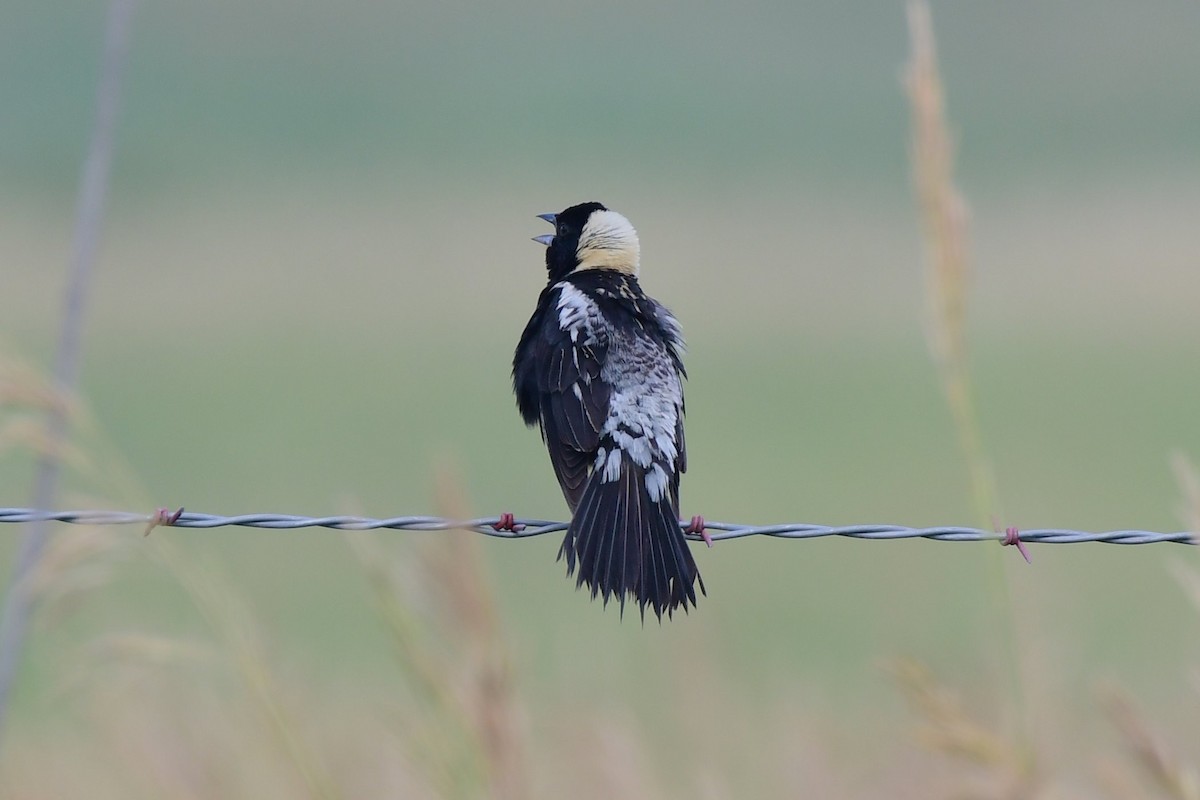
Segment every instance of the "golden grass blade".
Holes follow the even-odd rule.
[[[1200,776],[1195,767],[1181,763],[1164,742],[1152,729],[1126,693],[1114,686],[1104,692],[1104,705],[1110,719],[1121,735],[1130,753],[1142,772],[1162,795],[1173,800],[1200,800]]]
[[[490,795],[503,800],[517,800],[528,795],[529,784],[523,719],[512,668],[512,662],[480,551],[479,537],[457,534],[429,554],[429,567],[444,600],[439,606],[450,612],[450,629],[457,631],[469,665],[467,704],[477,739],[485,757]],[[456,470],[443,465],[437,472],[436,507],[453,519],[468,519],[470,510],[462,480]]]
[[[983,527],[998,525],[1000,518],[992,474],[979,430],[968,373],[965,327],[969,261],[968,218],[965,201],[954,183],[953,148],[946,120],[944,94],[938,66],[929,4],[914,0],[907,5],[912,52],[905,79],[911,106],[912,135],[911,160],[926,249],[927,334],[966,461],[974,503]]]
[[[973,718],[949,688],[939,683],[930,670],[921,664],[910,660],[899,660],[887,667],[921,722],[916,735],[923,745],[953,761],[981,772],[986,791],[981,789],[966,796],[1009,798],[1040,796],[1043,782],[1039,776],[1035,761],[1027,749],[1012,742],[1005,736]]]
[[[412,744],[423,751],[420,762],[442,796],[464,798],[485,796],[503,799],[528,797],[529,784],[525,726],[508,650],[480,554],[478,537],[450,532],[417,548],[420,580],[398,581],[394,575],[403,567],[380,543],[375,533],[348,533],[346,537],[375,593],[376,605],[395,646],[398,663],[416,700],[423,706],[420,726],[423,737]],[[461,482],[452,470],[438,470],[436,505],[440,514],[453,519],[470,519]]]
[[[71,395],[76,390],[83,343],[83,313],[90,294],[92,275],[96,262],[114,147],[118,104],[121,93],[123,70],[127,60],[134,3],[130,0],[112,0],[109,8],[96,99],[96,110],[77,198],[72,257],[69,266],[54,366],[54,393],[60,397]],[[21,661],[34,599],[26,593],[28,575],[38,566],[48,539],[49,527],[43,522],[28,526],[22,538],[13,575],[0,612],[0,734],[7,715],[12,686]],[[39,457],[35,475],[33,507],[51,508],[58,491],[61,463],[52,457]],[[54,406],[46,412],[46,432],[51,443],[67,440],[69,418],[63,409]]]
[[[968,266],[967,217],[965,202],[953,181],[953,150],[945,119],[944,96],[938,67],[929,6],[923,2],[909,2],[908,13],[912,54],[906,77],[906,87],[910,97],[912,121],[912,161],[928,256],[927,287],[931,318],[929,331],[933,351],[943,368],[959,368],[965,356],[964,328]]]
[[[904,79],[911,105],[911,161],[926,250],[925,282],[928,307],[927,334],[967,470],[968,483],[980,527],[1001,530],[1005,525],[996,492],[993,474],[980,429],[967,362],[966,316],[969,263],[968,217],[966,203],[954,182],[954,153],[946,118],[944,93],[939,70],[930,9],[926,0],[910,0],[907,7],[912,51]],[[1008,665],[1000,679],[1008,681],[1021,713],[1027,717],[1031,710],[1023,705],[1022,668],[1018,644],[1020,615],[1016,609],[1019,598],[1014,596],[997,558],[993,558],[997,591],[1006,598],[1007,618],[990,624],[1006,626],[1012,633],[1002,643],[1006,651],[1002,658]]]

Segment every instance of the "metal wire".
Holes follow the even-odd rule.
[[[526,538],[566,530],[568,522],[516,518],[517,531],[496,530],[500,517],[454,520],[432,516],[409,516],[380,519],[346,516],[312,517],[264,513],[224,516],[183,511],[172,521],[166,521],[162,511],[152,514],[92,510],[43,512],[20,508],[0,508],[0,523],[19,523],[45,520],[77,524],[118,524],[165,525],[182,528],[209,528],[236,526],[276,529],[319,527],[342,530],[363,530],[386,529],[416,531],[437,531],[464,529],[499,538]],[[856,525],[839,527],[799,523],[786,523],[761,526],[705,521],[706,530],[713,541],[762,535],[790,539],[806,539],[833,536],[872,540],[922,538],[940,541],[1003,541],[1006,534],[972,528],[947,526],[918,528],[896,525]],[[1137,530],[1090,532],[1061,529],[1032,529],[1020,531],[1019,539],[1025,543],[1064,544],[1095,542],[1114,544],[1147,544],[1167,542],[1197,544],[1197,538],[1189,531],[1166,533]],[[686,534],[690,540],[702,540],[699,534]],[[690,523],[681,521],[685,530]]]

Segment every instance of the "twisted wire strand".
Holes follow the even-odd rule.
[[[23,508],[0,508],[0,523],[51,521],[75,524],[135,524],[207,529],[228,526],[282,529],[317,527],[341,530],[374,530],[439,531],[463,529],[498,538],[526,538],[566,530],[568,522],[517,518],[515,531],[495,529],[500,517],[455,520],[433,516],[407,516],[378,519],[353,516],[311,517],[264,513],[225,516],[183,511],[172,521],[165,521],[161,511],[153,514],[94,510],[40,512]],[[940,541],[1004,541],[1005,534],[973,528],[949,526],[919,528],[897,525],[828,526],[802,523],[787,523],[757,526],[706,520],[705,527],[713,541],[759,536],[793,539],[808,539],[832,536],[871,540],[922,538]],[[1061,529],[1032,529],[1018,532],[1020,541],[1028,543],[1067,544],[1094,542],[1114,544],[1197,543],[1196,535],[1186,531],[1166,533],[1137,530],[1090,532]],[[701,535],[688,533],[688,539],[699,542]],[[686,530],[690,523],[681,520],[680,527]]]

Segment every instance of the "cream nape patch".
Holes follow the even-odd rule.
[[[640,265],[640,245],[636,231],[627,218],[615,211],[594,211],[589,217],[581,233],[576,251],[578,264],[577,269],[610,269],[637,276]]]

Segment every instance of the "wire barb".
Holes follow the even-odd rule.
[[[181,507],[177,511],[172,512],[167,508],[159,508],[151,517],[146,526],[143,536],[148,536],[155,527],[162,526],[173,526],[177,522],[185,510]]]
[[[1031,562],[1031,558],[1022,540],[1019,529],[1015,527],[1007,527],[1001,542],[1003,546],[1016,546],[1020,554],[1024,559],[1027,564]]]
[[[0,523],[51,521],[75,524],[115,524],[168,525],[178,528],[209,528],[236,526],[272,529],[294,529],[316,527],[344,530],[367,530],[384,529],[418,531],[468,530],[498,538],[526,538],[566,530],[568,523],[550,520],[498,517],[455,520],[433,516],[407,516],[378,519],[352,516],[311,517],[265,513],[225,516],[183,511],[171,512],[161,509],[151,514],[95,510],[43,512],[24,508],[0,508]],[[1103,532],[1089,532],[1061,529],[1010,530],[1002,533],[973,528],[948,526],[921,528],[896,525],[871,525],[833,526],[799,523],[786,523],[758,526],[704,520],[705,533],[693,533],[693,520],[679,522],[687,538],[694,541],[705,541],[705,535],[713,541],[759,536],[793,539],[808,539],[835,536],[869,540],[923,538],[937,541],[1066,544],[1097,542],[1113,544],[1198,543],[1195,535],[1188,531],[1165,533],[1140,530],[1118,530]],[[510,531],[500,523],[509,523]]]

